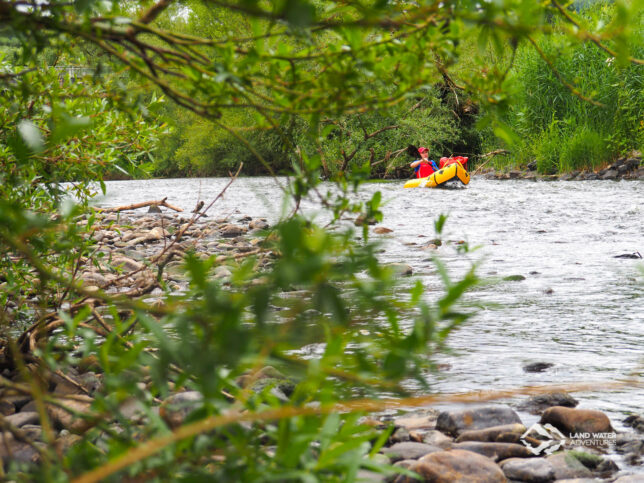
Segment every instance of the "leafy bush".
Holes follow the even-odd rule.
[[[548,65],[537,51],[528,43],[519,48],[507,84],[514,94],[516,101],[505,116],[505,122],[515,129],[520,139],[512,148],[513,154],[507,162],[521,164],[536,158],[540,172],[552,173],[574,169],[595,169],[615,157],[642,146],[642,130],[638,122],[644,109],[644,79],[640,66],[627,60],[629,55],[636,58],[644,56],[644,49],[640,43],[623,43],[627,39],[616,39],[615,44],[607,43],[623,54],[616,59],[589,41],[581,42],[567,34],[568,23],[564,20],[555,20],[554,25],[555,35],[539,37],[536,44],[553,68]],[[586,24],[604,25],[607,32],[613,32],[620,21],[619,7],[598,2],[581,11],[579,20]],[[632,24],[640,39],[642,34],[642,12]]]

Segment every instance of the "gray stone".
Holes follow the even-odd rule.
[[[644,483],[644,474],[634,474],[632,475],[625,475],[620,477],[613,482],[615,483]]]
[[[226,224],[219,227],[220,235],[227,238],[233,238],[241,235],[246,233],[247,229],[245,227],[239,226],[232,224]]]
[[[469,441],[455,444],[452,448],[469,451],[483,455],[497,462],[510,458],[529,458],[535,455],[525,445],[509,443],[494,443]]]
[[[411,266],[407,264],[403,263],[391,263],[386,266],[390,267],[393,271],[399,275],[404,276],[409,276],[413,274],[413,270]]]
[[[201,407],[203,401],[203,397],[201,393],[197,391],[187,391],[174,394],[168,397],[161,405],[159,412],[162,419],[173,429],[182,425],[186,417],[193,411]]]
[[[28,412],[23,411],[23,412],[16,413],[5,417],[4,420],[8,423],[18,428],[28,424],[34,424],[39,422],[40,420],[39,414],[36,412],[26,411]]]
[[[468,441],[489,442],[499,442],[499,438],[508,434],[514,434],[519,436],[526,432],[526,428],[523,424],[515,424],[496,426],[484,429],[467,431],[462,432],[456,440],[457,443]]]
[[[608,180],[615,179],[618,175],[618,171],[613,169],[609,169],[603,173],[600,177],[603,180]]]
[[[453,436],[457,436],[464,431],[469,430],[478,430],[497,426],[517,423],[522,424],[521,420],[517,413],[509,407],[505,406],[485,406],[468,409],[454,410],[444,411],[438,416],[436,429]]]
[[[255,219],[251,220],[249,224],[249,228],[253,230],[264,230],[269,228],[270,226],[265,219]]]
[[[576,458],[568,452],[564,452],[547,456],[546,459],[552,466],[554,470],[556,479],[585,478],[592,477],[592,473]]]
[[[389,457],[392,462],[409,459],[415,460],[420,458],[425,455],[435,452],[442,451],[442,449],[438,447],[422,443],[412,442],[401,442],[385,448],[381,448],[381,452]]]
[[[423,435],[423,442],[444,449],[450,448],[453,444],[452,439],[441,432],[437,430],[432,430]]]
[[[533,483],[546,483],[555,480],[555,472],[553,466],[548,460],[541,458],[531,458],[527,459],[521,458],[511,458],[501,462],[500,465],[506,477],[511,480]]]
[[[563,392],[553,392],[551,393],[535,395],[522,402],[518,405],[519,409],[527,411],[533,414],[539,414],[549,407],[558,406],[568,407],[572,408],[578,405],[578,401],[568,394]]]

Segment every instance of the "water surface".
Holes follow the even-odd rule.
[[[403,181],[365,184],[363,198],[380,189],[384,202],[382,225],[393,230],[393,234],[381,237],[385,250],[381,257],[384,262],[407,262],[426,285],[428,301],[439,297],[440,285],[429,257],[435,252],[421,249],[435,237],[434,221],[440,212],[450,215],[442,238],[446,241],[463,241],[481,248],[464,256],[458,253],[455,244],[446,243],[436,252],[445,259],[454,278],[468,269],[472,261],[481,260],[479,274],[490,279],[522,274],[525,280],[492,284],[475,289],[467,299],[500,304],[485,309],[448,339],[456,354],[439,356],[450,368],[431,378],[434,390],[448,392],[503,389],[527,385],[596,382],[599,390],[576,395],[582,407],[605,410],[618,427],[627,412],[643,413],[644,390],[637,386],[603,392],[601,382],[623,379],[633,371],[643,371],[644,359],[644,264],[641,260],[617,259],[613,256],[638,251],[644,254],[644,184],[640,181],[539,182],[519,180],[499,181],[474,178],[466,189],[402,189]],[[99,201],[99,205],[114,206],[168,197],[168,202],[190,211],[199,200],[212,200],[229,181],[225,178],[107,182],[107,196]],[[283,211],[282,194],[271,178],[238,179],[208,213],[215,217],[243,214],[276,221]],[[547,362],[555,365],[542,373],[525,373],[522,366],[534,362]]]

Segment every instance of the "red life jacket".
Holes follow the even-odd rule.
[[[416,172],[417,178],[424,178],[430,176],[434,171],[434,170],[431,164],[427,162],[424,161],[423,160],[417,168]]]
[[[468,159],[468,157],[456,156],[453,157],[448,157],[450,158],[444,157],[440,158],[439,165],[441,169],[452,164],[457,163],[461,164],[465,169]]]

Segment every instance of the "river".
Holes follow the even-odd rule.
[[[525,280],[504,281],[476,288],[466,299],[497,304],[485,308],[449,338],[449,345],[455,352],[437,358],[449,368],[432,377],[432,389],[443,392],[505,389],[531,385],[596,382],[596,391],[575,394],[581,407],[605,411],[618,429],[628,412],[643,413],[644,391],[641,387],[602,390],[602,383],[624,379],[634,371],[644,372],[644,260],[613,258],[624,253],[644,252],[644,184],[640,181],[563,181],[489,180],[477,177],[464,189],[402,189],[403,182],[367,183],[360,195],[365,198],[378,189],[383,194],[383,226],[394,230],[390,235],[379,236],[383,244],[382,262],[403,262],[409,264],[426,285],[428,301],[438,298],[440,285],[429,257],[437,252],[457,278],[473,261],[480,260],[479,275],[493,280],[520,274]],[[107,196],[98,199],[99,206],[115,206],[168,197],[168,202],[190,211],[199,200],[212,200],[229,180],[212,177],[208,179],[172,179],[107,182]],[[283,211],[282,194],[271,178],[248,178],[235,181],[209,212],[214,217],[241,214],[277,220]],[[455,244],[446,243],[435,252],[420,249],[435,237],[434,221],[440,212],[449,216],[443,236],[446,241],[463,241],[480,248],[464,256],[458,253]],[[554,366],[540,373],[526,373],[522,367],[533,362],[548,362]],[[525,423],[531,424],[535,418],[522,414]]]

